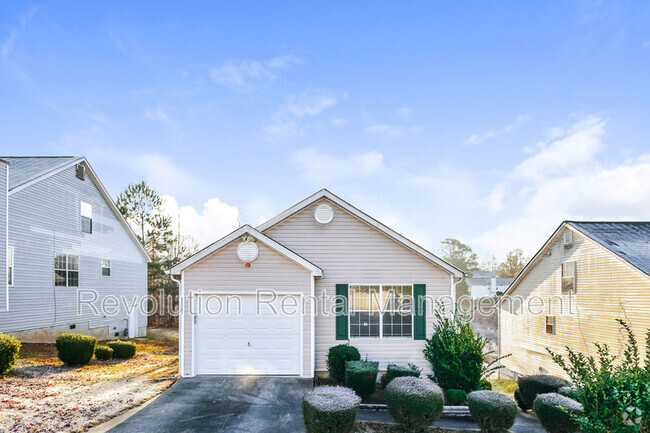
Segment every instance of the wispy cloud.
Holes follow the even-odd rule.
[[[5,39],[0,43],[0,52],[5,59],[12,51],[17,40],[18,34],[24,30],[24,29],[38,11],[41,6],[36,6],[28,9],[20,15],[17,21],[16,25],[10,27],[9,32]]]
[[[422,127],[418,126],[407,127],[390,124],[375,124],[366,128],[365,131],[366,134],[383,136],[386,137],[398,137],[404,135],[414,135],[419,133],[422,131]]]
[[[520,115],[514,123],[509,124],[502,128],[491,129],[487,132],[483,134],[472,134],[467,140],[467,144],[477,145],[494,138],[500,136],[513,132],[516,128],[530,120],[530,115]]]
[[[399,109],[398,108],[396,115],[397,117],[402,118],[406,118],[410,117],[413,113],[413,109],[407,107],[403,107]]]
[[[363,153],[356,153],[343,156],[319,151],[313,148],[307,148],[294,153],[291,157],[291,161],[299,170],[303,178],[307,180],[321,185],[326,183],[329,184],[346,180],[358,178],[367,178],[381,173],[385,169],[383,153],[373,150]]]
[[[300,122],[302,118],[316,116],[324,111],[337,105],[341,98],[345,98],[346,95],[339,96],[329,91],[323,90],[319,91],[288,96],[280,107],[273,115],[270,122],[262,127],[262,132],[272,139],[287,138],[304,135],[307,126]]]
[[[238,91],[245,92],[253,90],[255,82],[264,81],[274,81],[277,77],[277,72],[281,70],[287,70],[295,66],[303,63],[303,59],[293,55],[282,55],[271,59],[267,61],[247,60],[227,60],[220,65],[210,70],[210,76],[213,82]]]
[[[343,118],[335,118],[330,121],[331,125],[338,128],[343,127],[348,124],[348,120]]]

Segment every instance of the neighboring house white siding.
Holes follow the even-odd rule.
[[[238,258],[237,249],[240,239],[238,238],[227,245],[184,270],[183,278],[186,304],[183,331],[183,363],[181,374],[187,376],[194,374],[195,361],[193,357],[195,344],[194,339],[194,316],[190,314],[190,303],[194,301],[191,294],[201,290],[205,293],[248,293],[255,295],[258,290],[272,290],[278,292],[300,292],[306,296],[310,295],[312,277],[310,272],[262,243],[258,241],[259,255],[249,268]],[[304,376],[311,377],[311,322],[309,313],[303,316],[303,343],[302,360]]]
[[[0,266],[0,318],[6,309],[7,303],[8,282],[7,267],[7,231],[7,211],[8,189],[8,164],[0,159]]]
[[[106,295],[123,296],[129,301],[135,296],[141,298],[147,295],[147,263],[139,247],[105,200],[98,187],[87,173],[85,180],[76,178],[74,166],[9,194],[9,242],[14,248],[14,284],[9,290],[10,311],[0,313],[0,331],[13,333],[38,329],[49,329],[55,332],[70,331],[70,324],[78,331],[109,335],[126,330],[129,317],[122,307],[115,316],[95,315],[90,308],[83,308],[81,316],[77,311],[77,290],[93,289],[99,293],[98,305]],[[56,252],[79,256],[79,287],[54,287],[54,259]],[[92,234],[82,233],[80,227],[80,205],[82,201],[92,205]],[[147,320],[146,315],[138,314],[138,335],[145,335]],[[101,259],[111,260],[111,276],[102,276]],[[56,335],[40,336],[31,332],[29,339],[50,339]]]
[[[327,199],[323,198],[306,207],[297,213],[264,231],[266,235],[323,269],[324,276],[315,283],[316,298],[324,291],[327,298],[334,300],[336,284],[426,284],[426,295],[436,298],[451,297],[451,274],[404,246]],[[404,337],[388,338],[351,338],[350,343],[359,349],[363,358],[380,362],[380,368],[385,369],[388,362],[406,363],[411,361],[423,368],[425,373],[430,372],[430,366],[423,356],[425,341]],[[335,316],[319,314],[323,307],[319,304],[315,318],[315,371],[320,372],[326,371],[326,356],[330,347],[346,342],[335,339]],[[334,207],[334,219],[328,224],[319,224],[314,217],[314,209],[324,201]],[[433,325],[431,314],[431,305],[427,305],[426,321],[427,337],[431,336]],[[330,312],[332,305],[328,303],[324,308]]]

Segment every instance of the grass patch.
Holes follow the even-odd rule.
[[[492,385],[492,390],[505,394],[509,396],[514,399],[514,393],[518,387],[517,383],[513,381],[505,379],[493,379],[489,381]]]

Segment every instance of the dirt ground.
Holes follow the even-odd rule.
[[[22,344],[19,362],[9,374],[0,377],[0,432],[82,432],[150,399],[160,393],[172,384],[177,371],[177,337],[175,332],[168,330],[150,330],[148,339],[137,339],[138,348],[136,356],[129,360],[92,361],[86,366],[75,368],[66,367],[56,356],[56,350],[53,344]]]

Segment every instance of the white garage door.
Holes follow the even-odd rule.
[[[196,345],[196,374],[211,374],[234,375],[250,374],[261,375],[300,375],[301,346],[300,342],[301,316],[297,310],[294,314],[282,314],[281,302],[284,296],[278,296],[273,306],[277,314],[268,305],[262,304],[258,308],[256,296],[227,296],[204,295],[197,297],[202,306],[197,318],[195,329]],[[300,297],[294,296],[296,306],[300,305]],[[285,299],[285,305],[293,305],[291,301]]]

